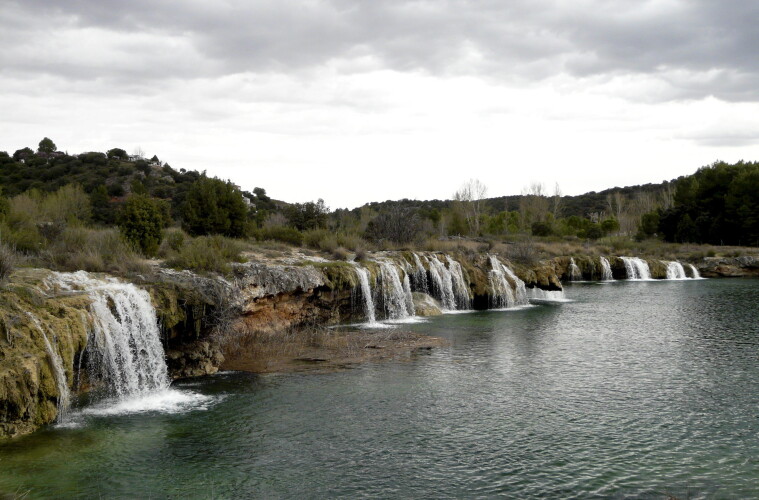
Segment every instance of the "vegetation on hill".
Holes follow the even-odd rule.
[[[520,195],[487,199],[487,187],[475,179],[467,182],[448,200],[374,202],[352,210],[329,210],[323,200],[289,204],[271,199],[262,187],[245,192],[231,182],[206,176],[205,172],[176,170],[154,156],[148,160],[141,152],[131,155],[121,148],[72,155],[59,151],[52,140],[44,137],[35,151],[28,147],[0,155],[0,240],[2,259],[11,266],[19,262],[57,269],[126,272],[142,269],[144,257],[157,257],[178,268],[225,272],[258,242],[272,240],[331,254],[334,258],[362,257],[368,249],[411,248],[438,249],[440,240],[474,239],[491,247],[505,242],[516,259],[524,258],[525,241],[564,242],[576,250],[581,243],[597,242],[612,249],[627,250],[637,241],[745,245],[759,245],[759,164],[742,162],[732,165],[719,162],[671,182],[619,188],[564,197],[558,185],[550,192],[539,182],[526,187]],[[651,250],[649,242],[639,248]]]

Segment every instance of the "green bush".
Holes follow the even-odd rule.
[[[295,228],[283,226],[275,226],[258,230],[255,236],[259,241],[271,240],[283,242],[296,246],[301,246],[303,242],[303,234]]]
[[[165,258],[170,256],[177,252],[179,252],[184,245],[191,237],[185,233],[181,228],[171,228],[164,230],[163,239],[158,251],[158,256]]]
[[[302,241],[304,246],[311,248],[317,249],[321,249],[321,245],[322,241],[331,237],[334,237],[331,232],[325,229],[313,229],[302,232]]]
[[[164,222],[164,214],[157,200],[144,196],[137,195],[129,198],[124,205],[120,218],[120,229],[127,241],[138,249],[146,256],[154,256],[162,240],[162,229]]]
[[[248,209],[242,198],[242,193],[230,182],[225,182],[217,178],[208,178],[204,174],[190,186],[184,203],[181,210],[184,230],[193,235],[221,234],[232,237],[244,237],[248,231]]]
[[[0,243],[0,285],[5,283],[15,269],[19,261],[19,257],[15,251],[9,246],[3,243]]]
[[[13,227],[4,221],[0,225],[0,236],[5,243],[11,246],[20,252],[28,254],[36,254],[45,249],[46,241],[41,234],[36,225],[30,222],[16,223]]]
[[[245,249],[244,244],[236,240],[216,235],[195,238],[188,242],[171,258],[166,263],[171,267],[177,269],[187,269],[200,272],[215,272],[227,275],[231,270],[230,262],[244,262],[241,252]]]

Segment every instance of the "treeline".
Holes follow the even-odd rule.
[[[741,161],[735,164],[720,162],[702,168],[692,175],[678,178],[675,182],[674,205],[645,215],[642,226],[644,233],[651,234],[658,232],[667,242],[682,242],[705,243],[716,245],[728,245],[759,246],[759,163]]]
[[[488,187],[473,179],[461,185],[450,200],[403,200],[370,203],[355,209],[330,210],[322,200],[289,204],[270,198],[262,187],[245,192],[231,182],[207,176],[204,172],[176,170],[155,156],[149,159],[140,151],[130,155],[120,148],[72,155],[58,151],[52,140],[44,138],[35,152],[27,147],[10,154],[0,151],[0,242],[41,265],[64,269],[111,270],[140,256],[163,258],[179,267],[206,270],[224,269],[221,263],[239,259],[240,243],[271,240],[328,251],[338,258],[370,248],[426,245],[429,241],[452,237],[482,238],[494,241],[536,237],[594,240],[608,236],[639,240],[651,238],[670,241],[721,244],[759,245],[759,217],[757,200],[759,169],[756,163],[715,164],[675,181],[612,189],[565,197],[557,184],[550,192],[542,183],[533,183],[516,196],[487,198]]]

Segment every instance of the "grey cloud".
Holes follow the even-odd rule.
[[[207,77],[238,73],[276,72],[297,73],[338,60],[366,56],[376,59],[380,67],[403,71],[425,71],[438,74],[473,74],[496,79],[528,83],[562,73],[580,77],[627,74],[646,75],[661,79],[673,88],[666,99],[687,99],[713,95],[724,100],[759,101],[759,59],[753,55],[759,44],[759,32],[753,25],[759,17],[759,4],[737,0],[680,2],[675,0],[632,2],[627,0],[584,2],[583,8],[561,0],[468,0],[333,0],[293,2],[274,0],[216,2],[89,0],[62,2],[50,0],[28,0],[9,4],[3,25],[8,27],[0,37],[4,50],[0,56],[4,73],[45,72],[69,78],[111,78],[121,83],[144,79]],[[123,57],[132,57],[145,64],[114,63],[103,76],[101,67],[89,66],[81,60],[60,61],[43,42],[48,35],[72,29],[97,29],[127,37],[139,33],[148,37],[124,48]],[[94,47],[81,46],[82,53],[87,54]]]

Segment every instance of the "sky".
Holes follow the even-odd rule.
[[[564,195],[669,180],[716,161],[759,160],[759,57],[758,2],[726,0],[571,0],[292,0],[163,1],[159,0],[0,0],[0,152],[33,147],[46,135],[66,152],[105,151],[114,147],[155,155],[175,168],[196,169],[234,182],[246,190],[262,186],[271,197],[295,203],[323,198],[331,208],[352,208],[374,200],[449,198],[467,179],[476,178],[488,186],[488,196],[518,194],[530,184],[541,181],[552,194],[557,183]]]

